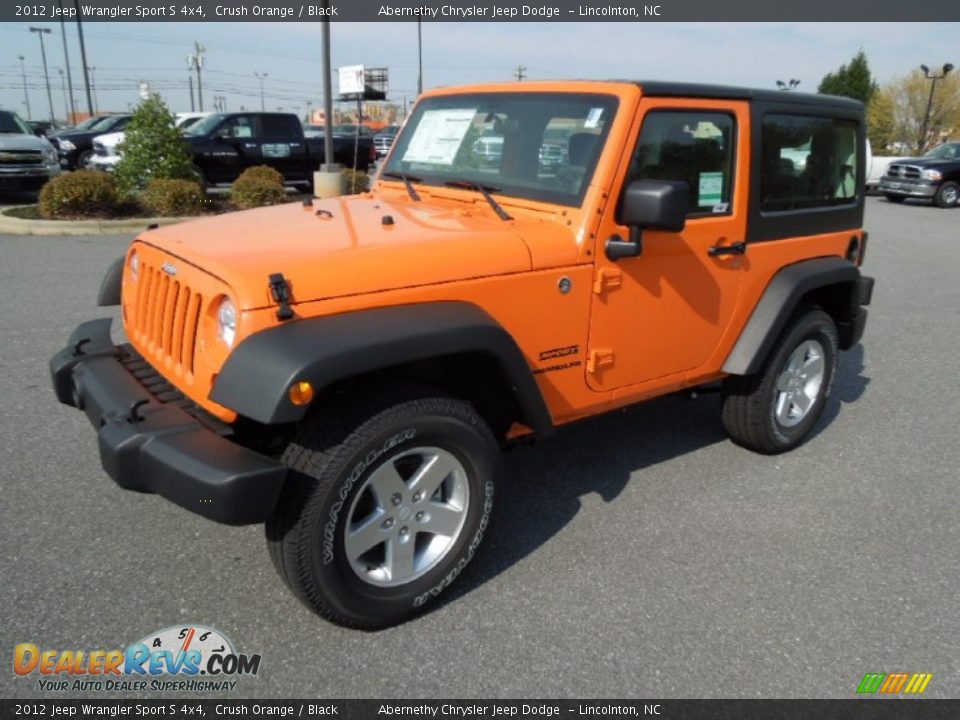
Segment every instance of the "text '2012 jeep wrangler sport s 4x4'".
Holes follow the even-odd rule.
[[[735,442],[764,454],[785,451],[803,441],[822,413],[834,379],[839,353],[861,339],[873,282],[858,271],[864,255],[864,123],[861,103],[834,97],[652,82],[534,82],[441,89],[425,93],[399,135],[374,188],[368,194],[249,211],[146,231],[108,272],[100,292],[100,305],[120,304],[128,344],[114,345],[108,319],[83,323],[50,365],[58,399],[84,411],[97,429],[103,468],[122,487],[159,494],[201,515],[226,523],[264,522],[275,567],[300,599],[327,619],[370,629],[396,623],[421,609],[451,584],[477,552],[498,498],[499,446],[516,438],[548,435],[556,426],[667,393],[722,381],[722,421]],[[478,156],[479,137],[502,137],[502,152],[494,164]],[[539,159],[544,140],[565,146],[561,162],[545,166]]]

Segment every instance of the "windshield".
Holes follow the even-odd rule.
[[[439,185],[452,181],[465,181],[490,187],[493,193],[572,206],[579,206],[590,181],[617,108],[617,100],[614,96],[580,93],[516,93],[512,92],[444,96],[427,98],[419,103],[398,138],[384,172],[402,173],[421,178],[425,183]],[[543,150],[544,145],[559,147],[559,151]]]
[[[187,136],[201,136],[206,135],[213,131],[221,122],[226,116],[222,114],[214,114],[201,119],[187,129],[184,134]]]
[[[0,133],[5,134],[33,134],[29,128],[15,113],[3,111],[0,111]]]
[[[105,116],[94,116],[76,124],[68,130],[86,130],[101,122],[105,119]]]
[[[940,159],[960,159],[960,143],[951,143],[942,145],[941,145],[926,153],[925,157]]]

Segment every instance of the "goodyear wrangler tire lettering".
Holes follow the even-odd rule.
[[[402,386],[348,400],[348,406],[321,409],[304,427],[283,456],[291,471],[275,517],[267,523],[267,537],[274,563],[284,580],[301,600],[324,617],[344,625],[372,629],[392,625],[421,610],[459,577],[477,552],[491,522],[500,466],[499,448],[488,426],[469,403],[445,396],[430,387]],[[445,524],[460,512],[458,524]]]

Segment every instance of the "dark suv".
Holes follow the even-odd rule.
[[[890,202],[901,203],[907,198],[931,199],[934,204],[942,208],[951,208],[956,207],[960,198],[960,142],[952,142],[940,145],[919,158],[901,160],[890,164],[880,182],[880,190]]]

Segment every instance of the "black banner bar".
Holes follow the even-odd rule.
[[[0,718],[45,718],[51,720],[59,718],[225,718],[248,717],[279,718],[344,718],[348,720],[461,720],[523,718],[587,718],[605,720],[612,718],[646,718],[662,720],[954,720],[960,716],[960,700],[883,699],[859,698],[848,700],[529,700],[524,701],[452,700],[263,700],[154,700],[0,700]]]
[[[954,0],[924,0],[920,3],[897,0],[751,0],[579,0],[451,0],[447,2],[417,2],[413,0],[330,0],[329,16],[332,21],[363,22],[595,22],[723,21],[727,22],[782,21],[903,22],[960,20],[960,4]],[[323,0],[80,0],[79,13],[82,22],[251,22],[318,21],[323,19],[325,11]],[[3,0],[0,4],[0,21],[44,22],[76,19],[77,13],[73,2],[58,3],[54,0]]]

